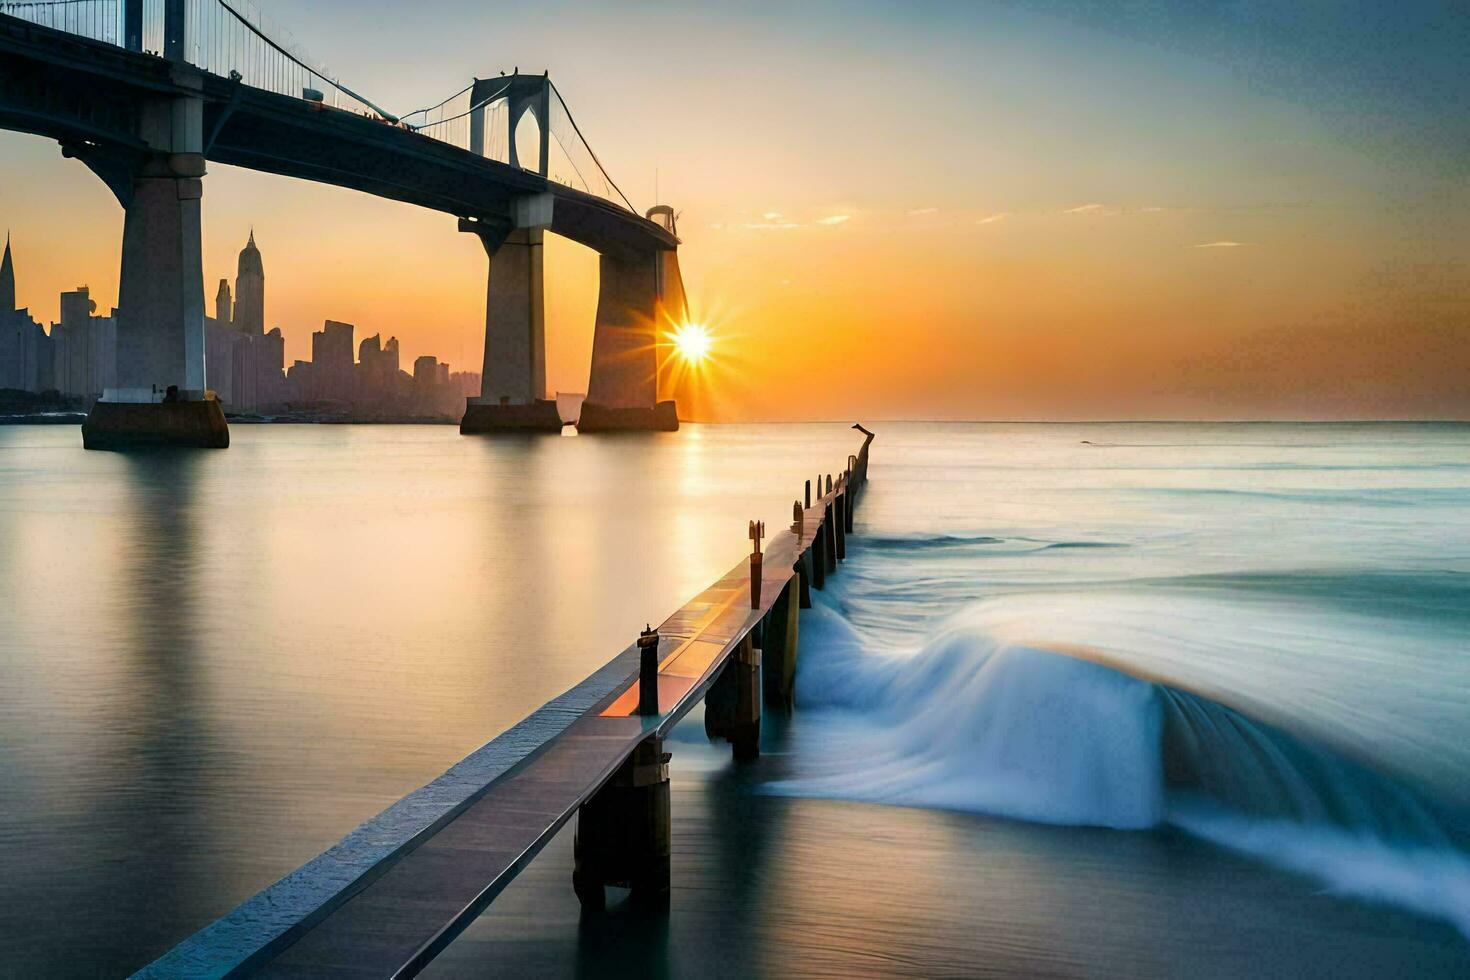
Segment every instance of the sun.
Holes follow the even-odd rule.
[[[670,338],[675,350],[683,360],[691,364],[700,364],[709,357],[713,343],[713,337],[704,325],[696,323],[687,323],[680,326],[672,333]]]

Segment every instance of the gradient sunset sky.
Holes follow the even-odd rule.
[[[976,419],[1470,417],[1470,6],[1396,2],[1072,3],[809,2],[375,2],[267,0],[259,5],[343,81],[396,112],[439,101],[478,75],[548,69],[603,163],[641,210],[659,199],[680,209],[681,267],[696,313],[717,334],[716,363],[678,393],[686,415],[710,419],[893,417]],[[478,371],[483,340],[485,256],[448,216],[335,188],[213,165],[205,183],[205,288],[210,301],[253,225],[267,269],[267,324],[284,329],[288,359],[309,356],[311,332],[328,316],[401,340],[407,360],[426,352]],[[103,309],[115,304],[122,212],[98,179],[40,137],[0,132],[0,227],[13,235],[20,301],[46,322],[57,317],[57,293],[87,282]],[[547,246],[550,389],[585,391],[596,297],[596,256],[569,242]]]

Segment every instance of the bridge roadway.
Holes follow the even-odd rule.
[[[0,15],[0,128],[49,136],[93,168],[126,201],[132,157],[148,149],[137,137],[136,114],[140,96],[203,97],[206,160],[345,187],[466,218],[509,218],[512,198],[549,192],[556,198],[549,230],[603,253],[630,259],[677,247],[677,238],[662,226],[609,201],[385,121],[253,87],[220,76],[172,64],[165,59]],[[188,83],[202,78],[202,91]]]
[[[638,716],[638,647],[632,644],[601,671],[475,753],[501,770],[482,785],[449,790],[461,797],[448,807],[437,789],[465,763],[370,821],[332,850],[268,888],[182,943],[134,976],[154,980],[230,976],[372,978],[415,976],[483,911],[646,739],[664,737],[708,692],[741,645],[791,585],[786,602],[797,601],[796,565],[833,564],[832,543],[840,557],[844,508],[854,505],[866,480],[869,433],[846,484],[842,480],[804,509],[800,536],[791,528],[775,532],[764,554],[760,606],[750,606],[750,561],[743,561],[660,624],[659,715]],[[566,707],[590,686],[594,695],[568,718]],[[532,723],[550,711],[555,732]],[[820,587],[823,573],[806,576]]]

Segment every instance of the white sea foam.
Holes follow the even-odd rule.
[[[839,611],[837,597],[824,594],[803,618],[798,694],[806,726],[828,719],[845,734],[796,778],[770,785],[771,792],[969,811],[1045,823],[1145,829],[1164,823],[1285,868],[1313,875],[1337,892],[1401,906],[1452,923],[1470,937],[1470,862],[1427,802],[1391,780],[1211,701],[1066,654],[997,640],[966,614],[954,615],[916,652],[870,650]]]

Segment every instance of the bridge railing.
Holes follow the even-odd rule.
[[[15,17],[46,27],[109,44],[124,46],[124,0],[30,0],[26,2],[0,2],[0,13]],[[161,5],[162,0],[153,0],[154,4]]]
[[[316,101],[340,109],[378,117],[393,118],[389,114],[340,83],[323,68],[313,65],[304,51],[292,40],[291,35],[248,0],[184,0],[185,20],[183,60],[203,70],[225,77],[236,71],[244,84],[279,94]]]
[[[269,19],[251,0],[0,0],[0,12],[52,29],[162,57],[174,58],[224,78],[236,73],[246,85],[371,116],[391,118],[386,112],[341,84],[324,68],[314,65],[283,27]],[[175,20],[182,18],[183,30],[173,29]]]

